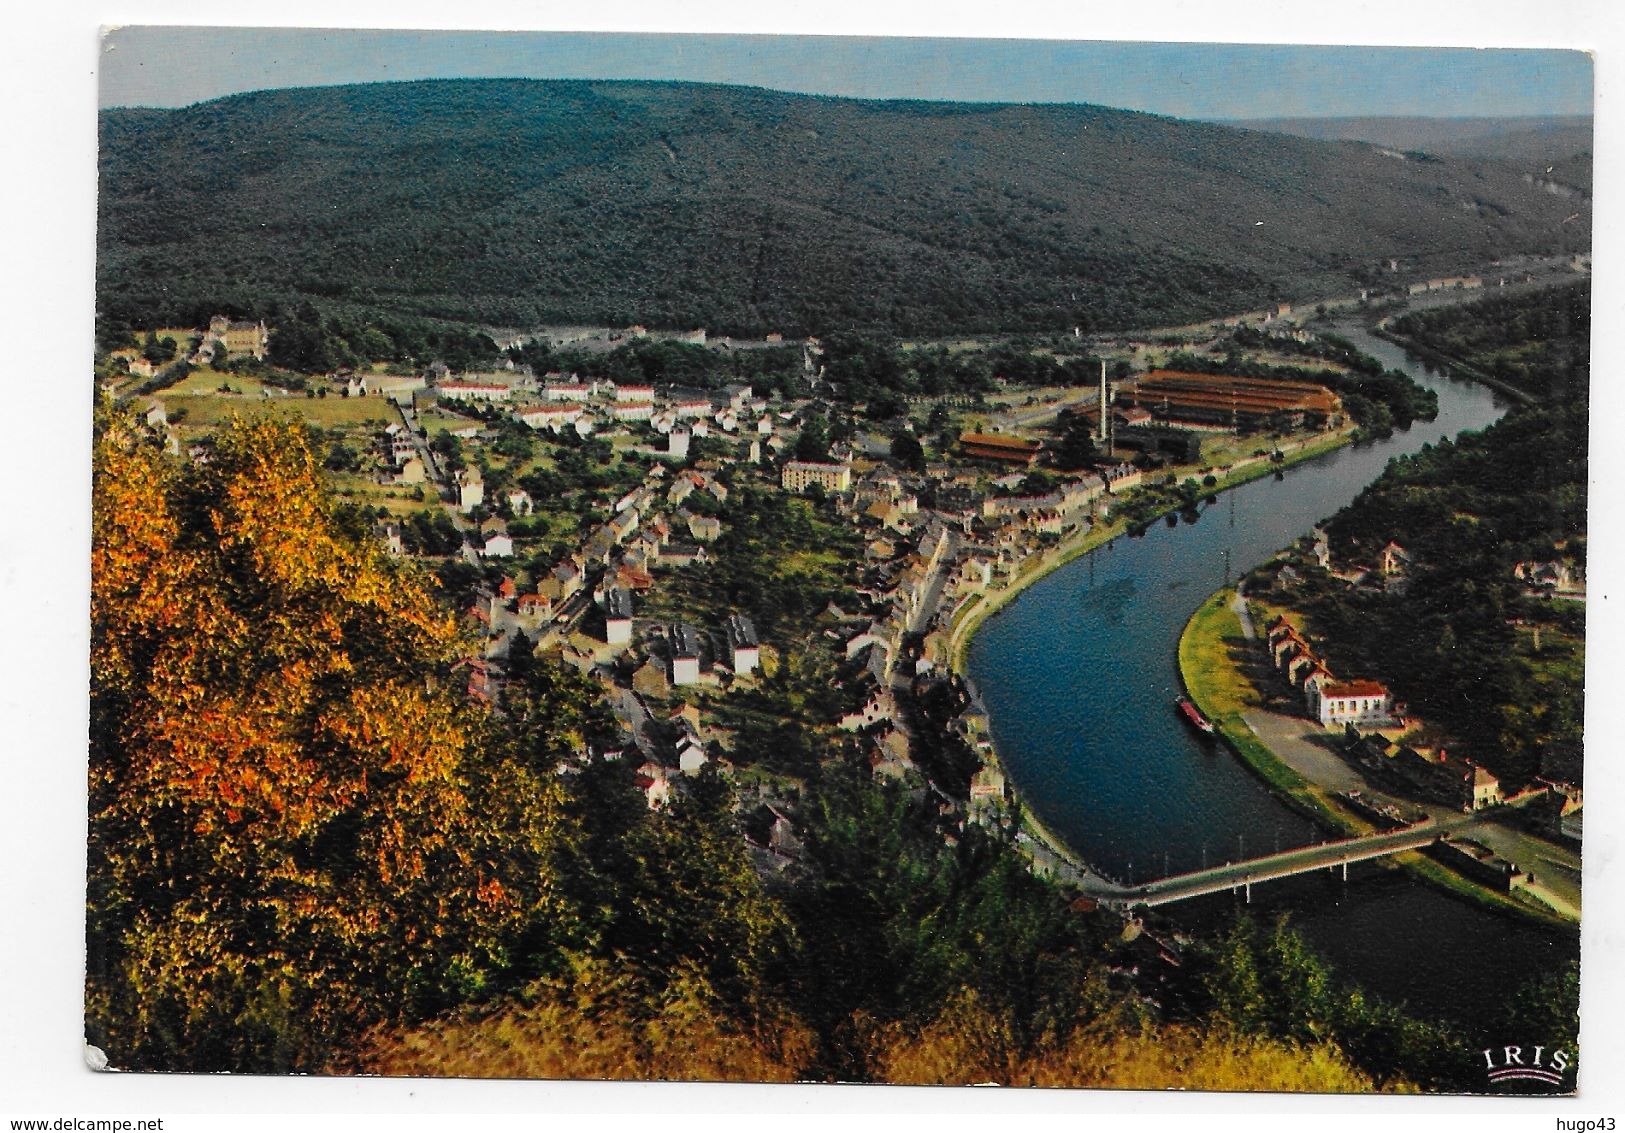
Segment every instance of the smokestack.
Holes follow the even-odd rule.
[[[1103,358],[1100,363],[1100,380],[1099,399],[1100,419],[1098,440],[1102,442],[1106,440],[1108,425],[1108,395],[1106,371],[1106,363]]]

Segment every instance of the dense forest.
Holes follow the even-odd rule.
[[[810,761],[796,812],[801,864],[781,876],[759,874],[743,838],[733,784],[708,766],[668,810],[649,809],[626,762],[600,758],[612,725],[586,678],[537,658],[514,666],[506,713],[498,717],[462,696],[459,662],[468,646],[418,566],[391,559],[335,505],[304,427],[270,417],[223,428],[209,465],[181,465],[105,422],[95,448],[87,1035],[119,1069],[935,1082],[1348,1091],[1471,1087],[1475,1040],[1343,989],[1289,927],[1240,921],[1226,938],[1194,947],[1155,1005],[1126,981],[1121,927],[1030,872],[1008,826],[958,827],[929,794],[874,783],[865,764],[832,749]],[[1572,971],[1523,993],[1554,1020],[1553,1036],[1572,1033]]]
[[[1588,398],[1591,290],[1588,283],[1577,283],[1540,293],[1536,299],[1526,295],[1490,296],[1468,305],[1414,312],[1394,321],[1391,328],[1439,360],[1463,364],[1542,401],[1585,403]]]
[[[1554,185],[1556,191],[1590,196],[1595,125],[1591,115],[1542,118],[1468,118],[1406,117],[1261,119],[1232,121],[1227,124],[1315,139],[1361,141],[1418,156],[1452,156],[1503,162],[1521,174]]]
[[[1344,658],[1347,671],[1382,674],[1418,716],[1445,729],[1486,766],[1519,784],[1546,768],[1577,779],[1583,720],[1584,603],[1555,599],[1514,575],[1518,563],[1559,563],[1583,579],[1586,547],[1590,287],[1579,285],[1407,316],[1395,324],[1415,340],[1539,396],[1486,430],[1430,445],[1391,466],[1327,525],[1333,556],[1341,561],[1371,561],[1390,539],[1402,544],[1414,562],[1401,588],[1352,590],[1337,580],[1311,573],[1309,612],[1334,661]]]
[[[1589,238],[1589,211],[1528,184],[1513,167],[1474,159],[1396,160],[1360,143],[1315,141],[1090,106],[872,102],[673,82],[439,81],[254,92],[174,110],[116,109],[101,113],[98,291],[102,319],[135,326],[197,325],[216,311],[274,318],[308,302],[341,319],[368,313],[513,327],[568,323],[706,328],[729,335],[867,328],[910,334],[1113,328],[1167,324],[1380,282],[1390,256],[1419,271],[1444,270],[1510,253],[1554,251]]]

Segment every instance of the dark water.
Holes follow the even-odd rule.
[[[1382,442],[1338,451],[1222,494],[1193,520],[1171,528],[1158,520],[1140,538],[1123,537],[1041,580],[985,623],[973,639],[968,667],[984,698],[999,751],[1027,807],[1086,860],[1118,879],[1134,882],[1310,842],[1323,835],[1282,803],[1226,749],[1203,745],[1176,715],[1178,637],[1193,610],[1224,582],[1227,554],[1231,579],[1260,563],[1350,502],[1394,457],[1496,420],[1506,406],[1491,390],[1432,374],[1397,348],[1351,325],[1338,331],[1384,364],[1404,370],[1439,393],[1440,417]],[[1347,886],[1314,876],[1254,889],[1255,908],[1289,910],[1294,922],[1342,973],[1387,997],[1468,1020],[1530,972],[1573,954],[1574,943],[1558,934],[1474,907],[1409,879],[1368,866]],[[1197,928],[1227,918],[1233,902],[1227,897],[1168,907],[1168,916]]]

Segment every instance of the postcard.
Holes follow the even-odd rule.
[[[135,1072],[1547,1096],[1585,1093],[1579,1022],[1591,335],[1592,60],[1565,50],[128,26],[105,32],[98,129],[85,1035],[99,1066]]]

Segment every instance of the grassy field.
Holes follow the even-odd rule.
[[[1262,703],[1242,664],[1247,647],[1238,618],[1231,606],[1235,591],[1227,588],[1205,601],[1190,618],[1179,640],[1178,657],[1182,679],[1187,695],[1215,726],[1248,766],[1298,808],[1329,825],[1353,833],[1369,832],[1369,825],[1336,807],[1326,792],[1309,783],[1274,755],[1252,732],[1240,715]]]
[[[1179,663],[1188,693],[1211,718],[1239,713],[1260,704],[1258,696],[1234,659],[1234,654],[1246,647],[1238,617],[1229,603],[1235,591],[1225,590],[1208,600],[1192,615],[1179,643]]]
[[[221,424],[232,416],[272,412],[292,414],[324,428],[339,426],[374,426],[381,428],[395,419],[392,409],[381,399],[350,399],[330,396],[326,398],[286,397],[212,395],[187,397],[184,405],[188,412],[185,424],[196,427],[207,427]],[[232,377],[232,384],[248,380]]]
[[[327,473],[336,494],[351,501],[380,506],[399,516],[418,511],[437,510],[440,506],[434,484],[421,484],[423,499],[418,501],[412,497],[414,486],[399,486],[379,484],[370,473]]]
[[[417,426],[432,437],[441,434],[470,427],[484,427],[482,422],[476,419],[459,415],[437,407],[423,408],[417,415]]]
[[[229,387],[234,393],[246,396],[260,397],[266,387],[256,378],[222,372],[209,366],[203,366],[195,369],[182,380],[164,390],[165,394],[191,397],[216,395],[222,386]],[[275,396],[282,396],[279,391]]]

